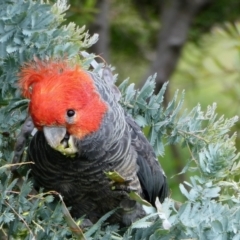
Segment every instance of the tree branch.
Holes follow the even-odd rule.
[[[181,51],[187,39],[188,32],[192,22],[197,13],[205,6],[213,0],[165,0],[161,8],[161,17],[160,19],[162,27],[159,32],[157,49],[156,52],[156,57],[151,66],[149,71],[148,76],[157,73],[156,86],[155,92],[157,93],[161,88],[164,82],[168,81],[176,66],[179,58],[181,54]]]
[[[99,39],[97,43],[95,44],[90,48],[90,52],[94,52],[95,54],[100,55],[107,61],[109,60],[109,21],[108,17],[109,13],[109,0],[98,0],[96,6],[98,12],[96,15],[94,23],[90,26],[90,30],[89,28],[90,33],[98,33],[99,35]]]

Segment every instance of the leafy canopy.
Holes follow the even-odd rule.
[[[163,98],[167,85],[156,95],[153,94],[155,76],[149,77],[141,90],[135,90],[134,85],[125,80],[119,87],[122,94],[121,103],[128,113],[132,115],[140,126],[149,130],[149,140],[158,155],[164,155],[164,148],[166,144],[182,144],[189,152],[189,161],[182,173],[189,171],[193,172],[190,182],[180,183],[180,190],[186,198],[185,203],[177,204],[170,197],[162,205],[158,204],[158,210],[132,224],[129,228],[120,231],[118,225],[107,225],[107,219],[114,210],[104,216],[93,226],[83,234],[78,225],[81,220],[72,219],[62,199],[54,201],[57,192],[36,193],[29,178],[29,173],[24,166],[32,163],[22,162],[17,174],[12,174],[10,170],[14,146],[21,124],[27,115],[27,100],[21,98],[17,86],[17,73],[22,64],[36,57],[41,58],[52,58],[66,57],[72,61],[79,62],[86,70],[94,62],[95,72],[101,75],[102,64],[95,63],[92,54],[83,56],[79,53],[97,41],[97,35],[90,37],[84,28],[78,28],[74,23],[63,25],[64,13],[68,8],[66,1],[58,0],[53,6],[44,1],[22,0],[12,0],[8,1],[0,0],[0,80],[1,84],[0,113],[0,236],[8,236],[14,239],[149,239],[185,239],[189,238],[204,239],[240,239],[240,217],[239,186],[238,175],[240,166],[239,157],[235,147],[235,134],[229,137],[229,131],[239,118],[227,119],[216,115],[216,104],[210,105],[204,113],[199,104],[190,111],[181,112],[184,96],[183,92],[179,100],[177,91],[165,109],[163,105]]]

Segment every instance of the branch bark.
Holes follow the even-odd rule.
[[[109,18],[108,20],[109,12],[109,0],[98,0],[96,6],[98,12],[97,13],[95,17],[95,19],[93,23],[90,27],[89,29],[90,33],[97,33],[99,34],[99,38],[98,42],[91,47],[90,52],[92,52],[103,57],[106,61],[109,61]]]
[[[176,66],[178,61],[181,54],[181,51],[187,39],[189,29],[191,25],[192,21],[198,12],[205,6],[213,0],[164,0],[161,9],[160,19],[162,27],[159,32],[158,41],[155,60],[151,63],[150,69],[147,75],[151,75],[157,72],[156,87],[155,92],[157,93],[161,88],[164,82],[168,81]]]

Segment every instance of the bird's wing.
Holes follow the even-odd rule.
[[[156,197],[158,197],[161,202],[167,197],[168,193],[168,188],[165,174],[158,161],[151,145],[142,132],[141,129],[134,120],[130,116],[126,116],[126,121],[131,129],[132,145],[135,149],[137,153],[137,163],[139,166],[138,177],[142,187],[143,192],[145,199],[155,206]]]

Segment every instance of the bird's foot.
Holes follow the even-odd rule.
[[[133,178],[126,178],[125,177],[124,182],[120,182],[112,181],[110,183],[111,189],[114,191],[124,191],[128,193],[130,193],[132,191],[137,191],[137,188],[134,187],[129,184],[133,181]]]
[[[80,227],[84,230],[85,230],[91,227],[93,224],[89,219],[83,219],[80,225]]]
[[[132,224],[132,223],[145,216],[146,214],[143,209],[143,208],[140,204],[133,200],[129,199],[125,199],[121,201],[120,205],[122,212],[122,223],[126,226],[128,226]]]

